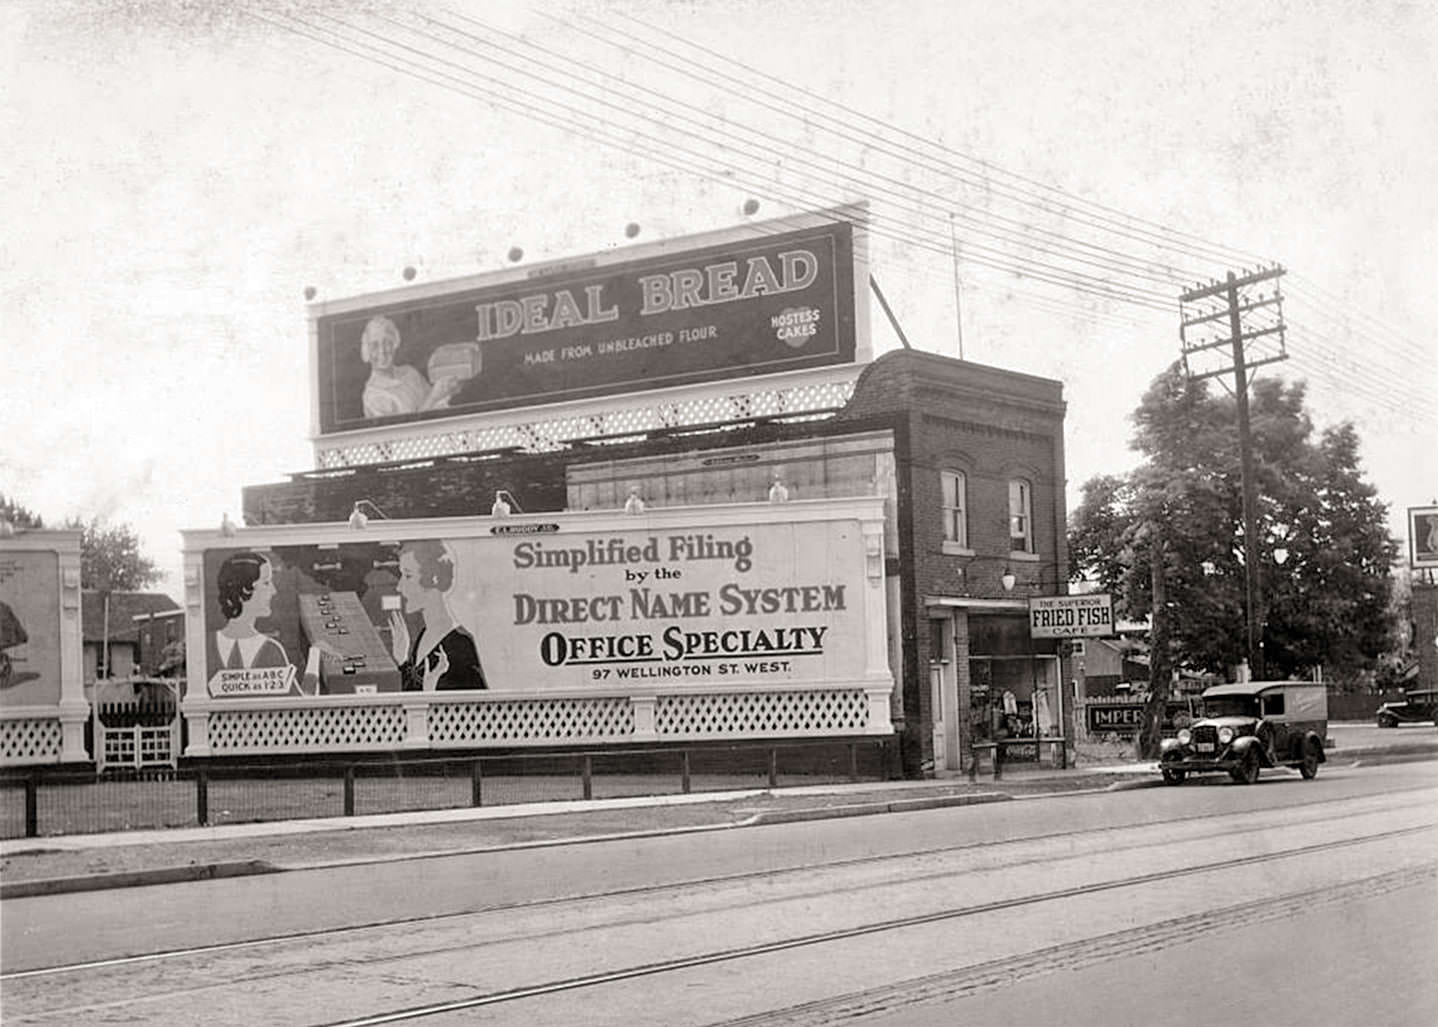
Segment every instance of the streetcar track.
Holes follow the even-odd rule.
[[[968,906],[957,907],[760,944],[739,947],[494,992],[466,999],[422,1005],[333,1022],[327,1027],[361,1027],[414,1020],[588,988],[786,951],[802,949],[864,936],[1071,899],[1163,881],[1306,856],[1418,834],[1438,828],[1438,823],[1426,823],[1372,834],[1154,872]],[[36,1015],[49,1018],[136,1008],[136,997],[57,1009],[36,1010]],[[168,989],[140,1001],[172,1001],[183,994],[203,992],[214,985]],[[372,961],[382,962],[412,958],[414,952]],[[1421,865],[1438,874],[1438,861]],[[230,979],[227,984],[244,984],[240,979]],[[314,971],[312,963],[300,973]]]
[[[1327,886],[1259,902],[1216,908],[1190,915],[931,974],[915,979],[717,1023],[710,1027],[825,1027],[918,1006],[952,1002],[1056,971],[1076,971],[1139,953],[1149,955],[1217,931],[1228,932],[1418,885],[1438,879],[1437,861],[1335,886]]]
[[[999,845],[1025,844],[1215,819],[1231,822],[1235,815],[1230,809],[1207,814],[1169,818],[1097,829],[1089,827],[1021,837],[960,843],[896,853],[848,858],[798,866],[737,872],[658,885],[643,885],[442,913],[371,921],[342,927],[293,932],[240,941],[227,942],[16,971],[0,971],[0,982],[170,961],[320,939],[331,939],[383,928],[417,926],[498,913],[539,909],[547,906],[610,899],[741,882],[747,879],[770,879],[783,874],[809,873],[964,852]],[[1307,826],[1349,819],[1355,814],[1342,812],[1298,822]],[[1376,813],[1425,808],[1394,802],[1363,813]],[[1141,839],[1135,843],[1110,847],[1105,851],[1122,852],[1149,846],[1153,842]],[[1009,866],[1027,865],[1064,857],[1049,854],[1013,862]],[[1332,804],[1332,800],[1318,799],[1283,807],[1288,810]],[[910,881],[949,876],[953,871],[940,870],[911,877]],[[1431,790],[1426,788],[1399,789],[1403,793]],[[1269,811],[1247,811],[1254,816]],[[828,889],[825,894],[848,889]]]
[[[766,955],[963,918],[1082,897],[1184,877],[1317,854],[1434,830],[1438,823],[1427,824],[1265,853],[1236,857],[1178,869],[1170,869],[1123,878],[887,920],[775,941],[733,948],[494,992],[469,998],[406,1008],[362,1017],[329,1022],[321,1027],[370,1027],[448,1014]],[[1422,865],[1438,873],[1438,861]]]

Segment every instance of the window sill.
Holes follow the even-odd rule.
[[[975,555],[975,551],[971,548],[965,547],[954,541],[946,540],[942,542],[942,550],[943,554],[947,555],[971,557]]]
[[[1041,558],[1040,554],[1022,551],[1011,551],[1009,554],[1009,559],[1016,562],[1031,563],[1039,563]]]

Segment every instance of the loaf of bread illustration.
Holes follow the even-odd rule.
[[[431,382],[438,382],[443,379],[468,380],[478,375],[482,365],[481,350],[478,342],[468,341],[441,345],[436,348],[430,356],[427,365],[428,377]]]

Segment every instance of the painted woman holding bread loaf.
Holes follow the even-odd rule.
[[[389,317],[375,316],[366,324],[361,337],[361,357],[372,368],[363,390],[363,412],[367,418],[387,417],[445,408],[461,383],[460,379],[447,377],[436,380],[432,385],[421,372],[408,365],[396,365],[394,359],[401,342],[400,332]]]

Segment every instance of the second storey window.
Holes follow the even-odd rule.
[[[941,475],[942,483],[942,507],[944,542],[954,547],[968,548],[966,500],[966,477],[963,472],[953,471],[942,471]]]
[[[1032,530],[1031,486],[1027,481],[1019,479],[1009,481],[1009,514],[1011,550],[1017,552],[1034,552]]]

